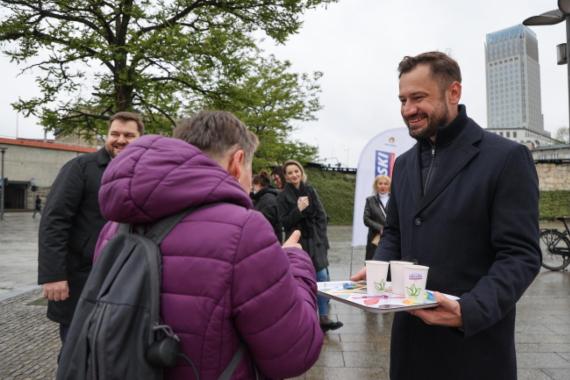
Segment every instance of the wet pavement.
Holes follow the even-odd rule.
[[[0,223],[0,379],[53,379],[59,344],[56,324],[46,320],[46,304],[41,299],[41,292],[35,284],[37,275],[37,237],[38,219],[33,220],[30,213],[7,213]],[[519,302],[517,308],[516,338],[519,380],[570,380],[570,272],[552,272],[543,270]],[[334,332],[329,332],[319,359],[315,366],[299,379],[365,379],[388,380],[390,331],[392,319],[391,315],[376,315],[332,301],[331,312],[333,319],[339,319],[344,323],[344,327]],[[330,260],[331,279],[343,280],[349,277],[351,253],[353,258],[353,272],[363,265],[364,250],[351,248],[351,227],[331,226],[328,233],[331,241]]]

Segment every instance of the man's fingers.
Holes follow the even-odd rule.
[[[430,312],[425,310],[430,310],[428,309],[415,309],[417,310],[413,310],[409,311],[410,314],[420,319],[425,323],[429,325],[433,324],[432,323],[431,318],[432,316]]]
[[[48,283],[43,285],[43,296],[50,301],[62,301],[69,298],[69,289],[67,281],[59,281],[61,282]]]
[[[350,278],[351,281],[361,281],[366,279],[366,268],[362,268],[362,269],[352,276]]]

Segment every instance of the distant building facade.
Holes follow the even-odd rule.
[[[50,188],[61,167],[69,160],[81,154],[96,151],[96,148],[62,144],[50,141],[27,139],[0,138],[0,148],[6,148],[4,156],[4,175],[8,180],[5,192],[5,208],[9,210],[33,210],[35,195],[40,195],[44,204]]]
[[[544,123],[541,106],[540,77],[540,71],[538,53],[538,41],[534,32],[521,24],[495,32],[487,34],[485,46],[486,69],[487,105],[487,128],[491,131],[510,139],[527,145],[531,148],[539,146],[557,143],[544,128]]]

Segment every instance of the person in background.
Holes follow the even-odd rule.
[[[426,288],[434,291],[438,307],[395,314],[392,326],[390,357],[390,379],[395,380],[435,379],[442,380],[484,379],[489,380],[516,380],[517,374],[515,336],[516,303],[539,272],[541,259],[538,222],[538,178],[532,157],[526,146],[486,131],[467,115],[466,107],[460,103],[462,89],[460,68],[455,60],[442,52],[429,52],[406,57],[399,64],[399,96],[402,116],[411,136],[418,141],[416,145],[396,159],[392,178],[391,195],[381,243],[373,259],[382,261],[397,260],[414,261],[429,267]],[[355,281],[364,279],[367,272],[363,269],[351,278]],[[449,298],[438,292],[454,295],[459,299]]]
[[[329,243],[327,235],[327,216],[315,189],[310,185],[306,183],[307,178],[303,166],[295,160],[287,160],[283,166],[286,182],[285,187],[278,197],[279,218],[284,228],[286,239],[296,230],[301,230],[301,246],[310,255],[318,281],[330,281],[328,266],[328,253]],[[320,324],[323,331],[334,330],[343,326],[342,322],[331,320],[329,316],[329,298],[318,296]]]
[[[140,115],[129,112],[118,112],[110,118],[104,147],[96,152],[82,155],[71,160],[64,165],[52,185],[39,226],[38,247],[38,282],[43,288],[43,296],[48,299],[47,318],[60,324],[60,337],[63,344],[67,334],[77,302],[92,267],[92,256],[99,233],[105,222],[99,210],[98,193],[102,175],[109,162],[113,159],[130,143],[142,135],[145,126]]]
[[[271,177],[273,181],[274,186],[277,190],[282,191],[285,185],[286,181],[284,176],[283,167],[281,166],[276,166],[272,169],[271,173]]]
[[[182,352],[194,362],[202,379],[218,379],[233,357],[244,345],[243,355],[231,378],[238,379],[256,379],[253,364],[264,378],[279,379],[299,376],[310,368],[318,359],[323,340],[317,316],[315,274],[309,257],[298,244],[299,232],[292,233],[282,248],[262,214],[254,210],[248,194],[252,184],[252,160],[259,140],[232,113],[219,111],[203,111],[191,118],[181,120],[174,132],[174,137],[148,136],[141,138],[110,164],[104,176],[99,196],[103,215],[110,221],[133,224],[150,224],[190,208],[195,209],[175,226],[161,244],[162,270],[161,316],[180,338]],[[165,370],[165,379],[194,379],[192,367],[181,359],[176,367]],[[97,247],[95,261],[108,240],[114,236],[118,223],[108,223],[102,231]]]
[[[382,231],[386,221],[386,210],[390,195],[390,177],[383,175],[379,175],[375,177],[372,188],[374,195],[366,198],[364,213],[364,224],[369,228],[367,240],[365,260],[370,260],[373,258],[375,251],[379,244]]]
[[[36,214],[40,214],[41,216],[42,202],[41,197],[38,195],[37,194],[34,203],[34,209],[32,217],[33,217],[34,220],[36,216]]]
[[[269,175],[264,170],[257,175],[253,177],[252,186],[253,189],[252,194],[252,198],[255,209],[261,212],[271,225],[279,242],[283,242],[282,231],[282,227],[279,219],[277,202],[278,190],[270,186],[270,182]]]

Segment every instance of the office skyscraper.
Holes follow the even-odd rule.
[[[507,137],[516,136],[516,140],[524,143],[524,137],[535,146],[545,144],[550,138],[550,133],[545,131],[541,107],[540,74],[538,52],[538,43],[535,33],[524,25],[517,25],[512,27],[495,32],[487,34],[485,47],[486,57],[487,113],[487,127]],[[543,142],[541,137],[547,137]]]

